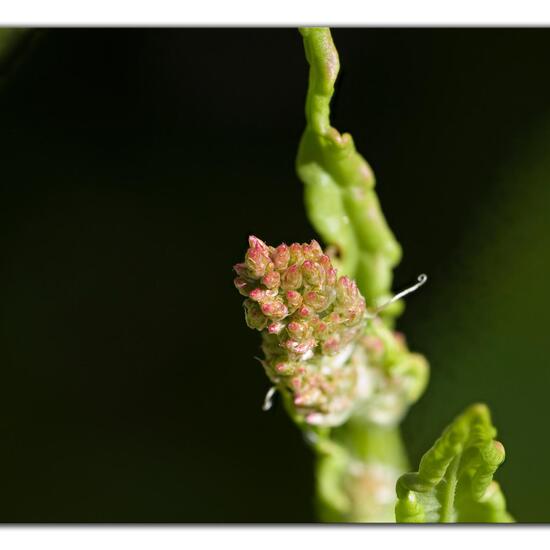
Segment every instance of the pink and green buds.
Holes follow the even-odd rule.
[[[297,419],[311,425],[338,426],[354,414],[376,424],[391,425],[398,423],[408,408],[422,393],[427,383],[428,367],[423,357],[408,350],[403,336],[387,328],[380,319],[366,314],[365,302],[354,281],[347,277],[338,277],[329,257],[325,255],[317,242],[270,247],[256,237],[250,237],[245,262],[236,265],[235,286],[245,298],[244,304],[246,321],[249,327],[262,332],[263,365],[269,378],[283,395]]]
[[[263,332],[264,367],[270,379],[290,400],[298,416],[310,424],[337,425],[343,422],[351,413],[357,399],[358,371],[348,360],[353,350],[353,345],[364,329],[366,308],[365,302],[354,281],[346,277],[337,278],[336,270],[317,242],[271,247],[251,235],[244,262],[236,265],[235,286],[246,299],[244,303],[246,320],[249,327]]]
[[[346,277],[336,278],[336,273],[329,259],[315,240],[301,245],[294,242],[290,247],[284,244],[276,248],[270,247],[258,238],[251,236],[244,263],[238,264],[234,268],[238,275],[235,280],[235,287],[246,297],[245,304],[247,324],[252,328],[263,330],[268,326],[268,333],[278,335],[280,347],[290,352],[295,360],[300,360],[302,355],[329,343],[323,353],[336,354],[354,339],[361,328],[365,313],[365,301],[352,280]]]

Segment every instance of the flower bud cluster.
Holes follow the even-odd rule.
[[[264,366],[269,377],[279,389],[289,397],[296,414],[310,424],[337,425],[345,420],[356,403],[359,372],[348,361],[353,350],[353,344],[363,332],[366,311],[365,302],[354,281],[344,276],[339,278],[329,258],[317,242],[290,245],[282,244],[275,248],[252,236],[243,262],[234,267],[236,273],[235,286],[246,299],[244,303],[246,320],[249,327],[261,331],[263,336]]]

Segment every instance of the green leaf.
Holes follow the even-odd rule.
[[[481,403],[471,406],[451,424],[421,460],[418,472],[405,474],[397,482],[396,522],[423,523],[470,522],[493,523],[513,522],[512,517],[507,513],[505,499],[497,482],[493,480],[493,474],[505,458],[505,451],[501,443],[495,440],[496,430],[492,424],[488,408]]]
[[[341,134],[330,125],[330,103],[339,69],[339,59],[328,28],[304,28],[300,30],[303,37],[306,56],[310,66],[309,85],[306,102],[306,127],[300,143],[296,164],[297,173],[305,185],[305,204],[310,221],[326,243],[333,246],[337,252],[339,272],[355,279],[369,306],[374,307],[384,302],[391,296],[392,272],[401,257],[401,249],[386,222],[374,189],[375,179],[370,166],[356,150],[351,136],[347,133]],[[387,318],[398,313],[402,306],[397,302],[382,313]]]

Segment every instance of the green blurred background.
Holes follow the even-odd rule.
[[[303,107],[308,75],[300,37],[295,29],[43,29],[22,40],[4,57],[0,77],[0,522],[314,522],[312,455],[279,406],[265,414],[260,408],[268,383],[257,360],[259,336],[245,327],[240,298],[233,287],[231,266],[242,257],[250,232],[274,244],[314,238],[302,207],[302,188],[294,173],[295,150],[304,124]],[[430,282],[411,298],[399,324],[413,349],[426,353],[432,368],[429,390],[405,420],[404,433],[413,466],[451,418],[473,401],[487,402],[508,455],[498,474],[512,513],[520,522],[547,522],[550,397],[550,340],[547,317],[550,310],[550,29],[336,29],[333,33],[343,64],[334,107],[335,127],[350,132],[377,175],[382,206],[406,254],[394,278],[396,291],[425,271]]]

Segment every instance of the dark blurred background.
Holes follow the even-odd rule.
[[[314,522],[312,455],[280,407],[263,414],[260,406],[269,383],[256,359],[260,337],[245,327],[240,297],[232,286],[232,266],[243,255],[250,232],[272,243],[308,240],[315,236],[304,214],[301,185],[294,173],[294,158],[302,127],[307,68],[298,31],[289,29],[51,29],[20,48],[0,78],[0,521],[8,522]],[[406,254],[394,277],[396,291],[425,271],[430,283],[411,298],[399,324],[413,349],[426,353],[432,367],[431,386],[403,424],[413,466],[455,414],[474,401],[488,402],[508,456],[498,475],[513,515],[521,522],[549,522],[547,461],[550,451],[550,338],[548,331],[550,256],[550,29],[337,29],[333,33],[343,66],[332,117],[336,128],[352,132],[358,147],[376,171],[381,205]]]

